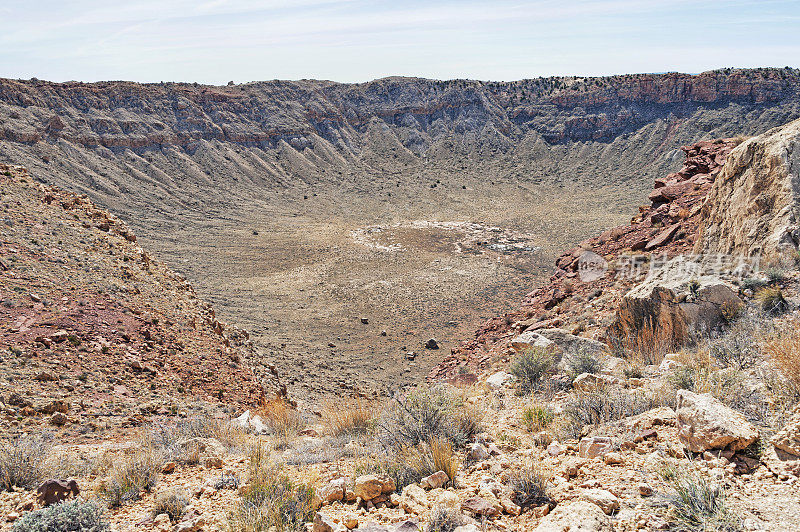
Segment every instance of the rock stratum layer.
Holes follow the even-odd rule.
[[[326,183],[363,188],[372,182],[442,167],[451,172],[485,172],[489,167],[510,178],[575,182],[612,181],[639,185],[664,173],[675,160],[676,148],[708,134],[709,138],[758,133],[800,116],[800,75],[796,69],[725,70],[692,75],[674,73],[616,76],[604,78],[544,78],[501,83],[459,80],[439,81],[414,78],[387,78],[361,84],[342,84],[314,80],[258,82],[224,87],[174,83],[140,84],[127,82],[53,83],[36,80],[0,80],[0,158],[26,165],[33,174],[90,195],[103,205],[132,216],[165,204],[208,212],[216,206],[262,197],[265,190]]]
[[[752,257],[759,256],[766,265],[787,261],[794,262],[800,242],[800,121],[795,121],[747,141],[733,151],[710,192],[703,213],[704,222],[697,250],[703,253],[720,253]]]

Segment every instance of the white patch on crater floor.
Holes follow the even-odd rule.
[[[499,227],[489,226],[474,222],[458,221],[444,222],[420,220],[404,222],[389,225],[376,225],[355,229],[349,233],[356,243],[379,251],[390,252],[400,252],[415,249],[463,254],[483,254],[490,251],[503,254],[538,251],[539,247],[535,245],[532,236]]]

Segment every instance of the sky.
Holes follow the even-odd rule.
[[[501,81],[555,75],[597,75],[675,71],[696,73],[721,67],[800,66],[800,0],[727,1],[723,0],[532,0],[452,0],[290,0],[0,0],[0,77],[68,81],[130,80],[143,82],[182,81],[218,84],[276,79],[327,79],[343,82],[359,82],[392,75],[415,76],[440,79],[464,78]]]

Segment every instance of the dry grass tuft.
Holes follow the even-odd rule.
[[[287,447],[290,439],[298,434],[305,426],[303,420],[298,411],[294,409],[291,405],[281,399],[277,399],[266,403],[256,411],[256,415],[259,415],[277,438],[279,447],[283,448]]]
[[[50,444],[43,437],[29,436],[2,443],[0,450],[0,490],[12,491],[15,487],[32,488],[44,477],[45,461],[50,450]]]
[[[763,343],[763,353],[773,361],[778,367],[785,377],[791,381],[789,384],[800,390],[800,320],[791,320],[774,336]]]
[[[534,432],[542,430],[548,427],[553,421],[555,416],[552,410],[546,406],[542,405],[534,404],[525,408],[522,413],[522,420],[528,430]]]
[[[98,492],[100,498],[104,500],[109,507],[117,507],[126,502],[134,501],[139,499],[142,491],[149,491],[157,482],[163,463],[163,456],[150,446],[142,446],[134,451],[111,469],[110,479],[99,487]]]
[[[342,401],[330,400],[325,403],[322,412],[322,419],[328,429],[333,436],[366,434],[373,428],[375,421],[375,413],[366,400],[358,398],[350,401]]]

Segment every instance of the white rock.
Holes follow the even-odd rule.
[[[602,509],[605,514],[609,515],[620,509],[620,502],[618,498],[609,491],[602,489],[586,489],[581,494],[581,498],[596,505]]]
[[[678,437],[685,447],[694,453],[712,449],[729,449],[735,451],[744,449],[753,443],[759,436],[759,430],[753,425],[740,413],[728,407],[715,398],[708,394],[698,394],[685,390],[679,390],[677,394],[677,405],[676,409],[677,417]]]
[[[493,388],[498,389],[503,387],[514,380],[514,376],[508,373],[501,371],[499,371],[490,376],[486,381],[486,384]]]

